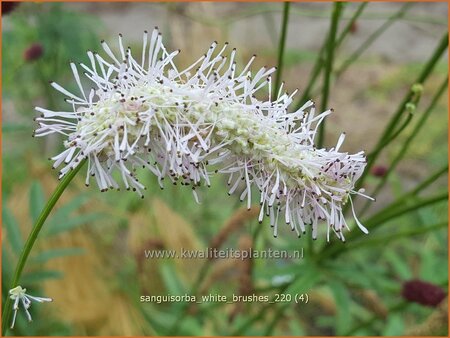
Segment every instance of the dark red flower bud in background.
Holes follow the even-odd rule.
[[[388,170],[387,167],[381,165],[377,165],[373,167],[371,171],[372,175],[377,177],[381,177],[385,176]]]
[[[2,2],[1,4],[2,12],[2,16],[5,15],[9,14],[11,12],[19,5],[20,5],[20,2]]]
[[[358,31],[358,24],[355,20],[351,25],[350,27],[350,31],[353,35],[354,34]]]
[[[408,301],[418,303],[427,306],[436,307],[446,296],[445,291],[440,287],[431,283],[419,280],[409,280],[403,284],[402,294],[403,298]]]
[[[43,49],[42,45],[38,43],[35,43],[33,44],[25,50],[24,55],[24,59],[29,62],[32,61],[39,59],[42,55],[43,53]]]

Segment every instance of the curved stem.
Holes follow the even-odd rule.
[[[11,284],[11,289],[17,286],[19,283],[22,272],[29,255],[44,224],[47,218],[55,205],[64,191],[86,161],[86,158],[80,162],[78,166],[67,174],[60,182],[40,214],[25,244],[17,264]],[[2,322],[2,336],[4,336],[9,325],[12,307],[11,299],[8,297],[3,308],[2,315],[3,315]]]
[[[413,197],[416,197],[419,193],[430,185],[434,182],[442,175],[448,172],[448,164],[442,168],[435,172],[422,182],[415,188],[413,190],[409,191],[393,202],[389,205],[388,209],[383,209],[386,210],[392,210],[404,204],[404,202]]]
[[[419,235],[441,229],[447,226],[448,222],[442,222],[420,228],[415,228],[411,230],[390,234],[388,236],[384,236],[362,241],[356,241],[346,244],[346,250],[354,250],[360,248],[368,248],[372,246],[381,245],[385,245],[388,243],[397,239]]]
[[[448,199],[448,192],[443,192],[443,193],[427,198],[422,199],[408,205],[392,208],[389,206],[383,209],[362,223],[370,230],[368,231],[373,231],[381,226],[386,222],[401,216],[407,213]],[[347,246],[340,243],[339,246],[335,244],[323,248],[319,255],[318,259],[323,260],[331,257],[335,259],[342,253],[348,250]],[[364,235],[362,232],[351,232],[346,238],[346,242],[354,241]],[[394,201],[393,205],[396,205]]]
[[[336,72],[336,77],[340,77],[340,76],[352,63],[358,59],[365,50],[382,34],[394,23],[399,19],[402,18],[408,9],[412,5],[411,3],[407,3],[403,5],[399,11],[393,15],[378,28],[375,32],[371,34],[363,44],[348,58]]]
[[[426,179],[415,188],[409,194],[413,196],[417,195],[420,192],[434,182],[442,175],[448,172],[449,167],[447,163],[440,169],[435,172]]]
[[[397,153],[388,168],[387,172],[381,179],[371,194],[373,196],[377,196],[380,191],[386,183],[388,178],[394,171],[397,166],[401,160],[407,152],[412,142],[419,133],[420,129],[424,126],[426,121],[435,107],[442,95],[443,95],[448,84],[448,76],[443,82],[435,95],[432,99],[431,103],[422,115],[407,138],[403,143],[401,149]],[[361,215],[365,213],[369,207],[369,203],[366,202],[360,213]],[[395,138],[395,134],[390,138]]]
[[[368,159],[368,162],[365,170],[357,182],[355,189],[358,190],[363,184],[367,176],[379,155],[384,148],[381,146],[386,138],[392,135],[393,130],[401,117],[407,103],[410,102],[415,93],[409,91],[404,98],[386,127],[372,153],[372,157]],[[417,79],[413,83],[423,84],[429,76],[442,55],[448,47],[448,32],[442,38],[428,61],[423,68]]]
[[[352,28],[361,14],[364,9],[368,4],[368,2],[362,2],[354,13],[353,15],[350,19],[340,35],[336,40],[336,48],[338,48],[341,44],[347,35],[351,32]]]
[[[411,211],[414,211],[420,208],[422,208],[435,203],[440,202],[448,198],[448,192],[444,192],[428,198],[422,199],[413,204],[404,206],[403,208],[397,208],[389,210],[389,207],[369,218],[365,223],[369,228],[373,229],[390,220],[400,216]],[[359,234],[355,236],[359,236]]]

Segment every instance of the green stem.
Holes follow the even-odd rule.
[[[416,197],[422,190],[426,188],[435,181],[443,174],[448,172],[448,164],[442,168],[437,171],[430,176],[421,183],[414,189],[413,190],[406,193],[395,201],[390,204],[389,207],[384,209],[385,210],[392,210],[403,204],[404,202],[413,197]]]
[[[398,137],[400,133],[407,127],[413,116],[419,103],[422,96],[421,94],[423,89],[421,84],[416,84],[411,87],[412,94],[414,94],[410,102],[405,105],[405,109],[408,113],[408,114],[405,120],[397,129],[397,130],[392,132],[387,139],[383,141],[384,142],[380,145],[381,149],[385,147]],[[371,153],[366,156],[370,158],[374,155]],[[421,89],[416,89],[418,85]]]
[[[323,68],[324,60],[323,56],[325,48],[327,44],[328,39],[326,39],[322,46],[317,58],[310,77],[309,80],[307,87],[304,89],[303,94],[294,110],[298,110],[309,98],[310,100],[310,94],[318,76],[319,76],[321,69]]]
[[[336,48],[338,48],[351,30],[356,21],[362,13],[364,9],[368,4],[368,2],[362,2],[357,9],[349,21],[340,35],[336,41]]]
[[[389,176],[394,170],[397,166],[400,161],[404,156],[409,148],[413,140],[419,133],[420,129],[424,126],[426,121],[435,107],[442,95],[445,91],[447,87],[448,83],[448,76],[443,82],[436,93],[428,107],[417,122],[407,139],[403,143],[401,149],[397,153],[395,157],[390,164],[386,173],[381,179],[377,186],[374,190],[371,196],[376,196],[385,184]],[[368,209],[368,204],[367,202],[361,212],[362,214]]]
[[[321,111],[327,110],[328,101],[332,70],[333,66],[335,46],[335,42],[337,33],[339,18],[341,13],[342,7],[342,2],[334,2],[334,8],[331,20],[330,29],[328,36],[327,43],[327,53],[325,66],[324,81],[324,85],[323,89],[321,107],[322,107]],[[325,127],[325,121],[322,121],[319,127],[318,134],[318,148],[321,148],[323,146]]]
[[[363,222],[371,232],[378,228],[386,222],[403,215],[406,213],[446,200],[449,193],[445,192],[438,195],[424,199],[419,200],[412,204],[401,207],[392,208],[391,206],[386,207],[370,218]],[[340,254],[347,251],[347,245],[340,243],[337,244],[329,245],[323,248],[318,258],[321,260],[331,257],[334,259]],[[359,231],[353,231],[346,237],[346,241],[349,242],[353,241],[363,235],[363,233]]]
[[[415,196],[416,195],[435,181],[443,174],[448,172],[448,164],[442,168],[437,171],[424,181],[420,184],[413,190],[410,193],[411,196]]]
[[[72,180],[86,161],[87,160],[82,160],[77,167],[69,172],[60,182],[40,214],[25,244],[17,264],[11,285],[11,289],[19,285],[20,278],[28,257],[47,218],[62,194]],[[10,319],[12,308],[12,300],[8,297],[3,308],[2,329],[2,336],[4,336],[6,331],[9,326]]]
[[[320,49],[319,54],[313,69],[312,74],[309,79],[309,82],[295,110],[299,109],[304,102],[309,99],[310,92],[324,64],[323,54],[328,44],[328,38],[327,38]],[[340,46],[349,32],[352,26],[356,21],[359,17],[364,9],[367,5],[367,2],[363,2],[358,8],[355,12],[345,28],[338,38],[336,40],[334,45],[336,50]],[[313,247],[313,241],[312,237],[308,237],[307,248],[309,255],[313,255],[314,248]]]
[[[289,18],[290,2],[285,2],[283,9],[283,15],[282,24],[279,42],[278,51],[278,56],[277,71],[275,85],[273,95],[276,99],[277,94],[280,87],[283,68],[283,62],[286,42],[287,34],[287,29]]]
[[[443,82],[434,96],[431,102],[428,107],[417,122],[410,134],[408,138],[403,142],[403,145],[390,165],[387,172],[382,179],[375,191],[375,195],[384,184],[388,177],[393,171],[404,156],[409,148],[413,140],[419,133],[420,129],[424,126],[426,121],[444,93],[448,85],[448,76]]]
[[[401,18],[406,12],[411,5],[411,3],[407,3],[402,6],[400,10],[384,22],[375,32],[371,34],[357,50],[345,61],[343,63],[340,68],[336,72],[336,77],[339,77],[352,63],[356,61],[367,48],[383,33],[397,20]]]
[[[346,244],[346,250],[352,250],[360,248],[366,248],[377,245],[385,245],[390,242],[397,239],[414,236],[440,229],[447,226],[448,222],[440,222],[442,223],[437,223],[429,226],[421,227],[417,229],[413,229],[408,231],[405,231],[394,234],[389,234],[391,235],[372,239],[354,242]]]
[[[371,158],[369,158],[366,168],[362,175],[358,181],[355,190],[359,189],[362,185],[380,153],[384,149],[382,146],[383,142],[391,135],[405,109],[406,104],[411,101],[411,100],[415,94],[410,90],[399,106],[385,129],[373,151]],[[414,83],[423,84],[431,73],[440,58],[447,48],[448,44],[448,34],[446,32],[437,47]]]
[[[256,7],[251,8],[248,10],[244,10],[240,8],[225,18],[220,18],[214,17],[214,19],[209,19],[204,16],[185,12],[176,13],[179,15],[207,26],[211,26],[215,27],[219,26],[223,27],[227,27],[240,21],[253,17],[262,15],[266,13],[276,13],[281,12],[278,7],[271,6],[267,6],[267,4],[262,2]],[[437,19],[431,16],[425,15],[405,15],[402,20],[416,23],[425,23],[434,25],[438,25],[443,27],[447,27],[447,21],[442,19]],[[319,10],[310,10],[298,9],[295,6],[291,11],[292,15],[295,15],[299,17],[322,18],[329,18],[330,13],[321,9]],[[364,15],[361,19],[368,20],[380,20],[385,19],[386,15],[385,12],[372,12]],[[349,18],[345,17],[345,19],[351,19]],[[278,5],[276,2],[274,5]]]
[[[365,222],[369,227],[373,228],[377,227],[386,222],[402,215],[409,212],[447,199],[449,193],[445,192],[439,194],[435,196],[424,199],[418,200],[415,204],[408,205],[402,208],[395,209],[389,212],[383,211],[376,214],[370,218]]]
[[[296,108],[293,110],[298,110],[310,97],[312,89],[316,82],[316,80],[320,73],[324,65],[324,52],[326,49],[328,38],[326,38],[322,45],[315,63],[310,77],[307,85],[303,92],[302,96],[298,102]],[[342,43],[350,31],[352,26],[360,16],[363,10],[368,3],[366,2],[360,4],[360,5],[340,35],[336,40],[335,46],[336,50]]]
[[[405,120],[395,132],[393,132],[391,136],[382,143],[381,147],[383,147],[383,148],[387,146],[399,136],[402,131],[406,128],[411,121],[414,114],[411,112],[409,112]],[[366,156],[369,158],[374,154],[371,153]]]

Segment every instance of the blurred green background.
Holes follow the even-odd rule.
[[[237,196],[228,197],[220,177],[213,180],[211,189],[200,190],[201,204],[196,204],[189,189],[173,185],[161,191],[153,177],[141,175],[148,188],[144,201],[133,193],[113,192],[102,194],[93,187],[86,189],[80,176],[65,193],[47,222],[28,263],[21,283],[31,294],[52,297],[54,303],[32,306],[33,323],[28,323],[20,312],[13,335],[394,335],[413,334],[446,335],[447,324],[436,319],[438,310],[402,299],[403,282],[413,279],[427,281],[448,292],[447,202],[442,199],[425,207],[407,208],[447,190],[446,170],[420,193],[404,196],[447,165],[448,105],[446,91],[437,100],[429,116],[417,132],[416,127],[448,73],[446,52],[426,80],[421,98],[411,121],[389,146],[384,147],[364,185],[368,194],[381,182],[383,174],[413,133],[412,143],[377,195],[362,219],[372,218],[375,225],[368,236],[358,237],[346,244],[327,243],[324,235],[313,243],[305,236],[299,239],[286,229],[275,240],[268,223],[258,224],[256,207],[247,213],[239,203]],[[63,148],[60,137],[32,138],[36,105],[52,109],[66,108],[62,97],[48,85],[53,79],[67,88],[75,88],[68,61],[87,62],[86,49],[101,51],[100,40],[104,39],[114,46],[119,32],[135,52],[140,51],[143,31],[159,26],[168,49],[182,49],[176,63],[185,66],[196,60],[214,40],[237,47],[241,67],[254,53],[258,55],[254,67],[277,64],[283,7],[282,3],[23,3],[2,16],[2,73],[3,235],[2,252],[3,300],[6,295],[17,258],[35,220],[57,183],[57,173],[47,159]],[[336,111],[328,118],[325,145],[332,147],[341,131],[348,132],[343,151],[372,150],[387,124],[448,28],[446,3],[369,3],[360,13],[336,51],[328,105]],[[305,91],[329,29],[333,3],[293,3],[290,7],[283,61],[283,79],[289,93],[299,87],[298,100]],[[204,260],[145,259],[144,250],[205,249],[218,241],[222,248],[304,250],[304,259]],[[308,294],[309,304],[282,303],[207,303],[189,306],[185,303],[140,303],[140,295],[193,294],[241,295]],[[342,32],[361,5],[351,2],[343,7],[338,32]],[[309,97],[320,104],[323,82],[321,75],[312,84]],[[356,205],[361,211],[365,203],[357,198]],[[391,216],[398,210],[408,210],[397,217]],[[352,234],[359,231],[354,225]]]

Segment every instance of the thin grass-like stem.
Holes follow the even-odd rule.
[[[407,205],[393,207],[390,205],[377,213],[362,223],[372,232],[387,222],[410,212],[447,200],[448,196],[447,191],[434,196],[417,200]],[[319,254],[319,259],[322,260],[332,257],[334,259],[340,254],[346,251],[346,245],[340,244],[326,245]],[[363,232],[352,232],[346,236],[346,241],[350,242],[365,235]]]
[[[359,189],[363,184],[367,176],[379,155],[384,148],[382,145],[386,139],[391,136],[406,107],[407,103],[410,102],[415,94],[411,91],[409,91],[404,98],[386,127],[372,153],[372,155],[369,159],[365,170],[356,185],[356,189]],[[447,48],[448,46],[448,32],[442,38],[427,63],[426,63],[418,77],[414,83],[419,84],[423,84],[432,72],[435,66]]]
[[[289,19],[290,2],[285,2],[283,5],[283,16],[280,36],[278,48],[278,55],[277,70],[275,84],[273,94],[275,98],[280,88],[283,69],[283,62],[286,45],[287,30]]]
[[[386,208],[385,210],[392,210],[396,208],[404,203],[408,200],[412,198],[415,198],[419,193],[425,189],[434,182],[440,177],[448,172],[448,164],[442,168],[438,170],[431,175],[421,183],[415,188],[412,190],[406,193],[402,196],[393,202],[389,205],[389,209]]]
[[[402,158],[404,157],[408,150],[411,144],[414,139],[419,133],[421,128],[424,126],[426,121],[435,107],[441,97],[446,90],[448,83],[448,76],[443,82],[436,93],[428,107],[417,122],[414,127],[407,139],[403,142],[401,148],[396,155],[388,167],[388,169],[384,176],[382,177],[371,195],[376,196],[386,183],[388,178],[397,166]],[[368,207],[368,203],[367,202],[361,211],[360,216],[366,211]]]
[[[78,166],[65,175],[58,185],[37,219],[20,255],[11,284],[10,290],[11,289],[19,285],[21,275],[30,253],[46,220],[50,213],[69,184],[73,179],[86,161],[85,159],[80,162]],[[3,315],[2,322],[2,336],[4,336],[9,325],[12,308],[12,300],[8,297],[3,308],[2,315]]]
[[[416,195],[431,184],[432,183],[438,179],[439,177],[448,172],[448,164],[442,168],[437,171],[430,176],[424,181],[415,188],[410,193],[411,197]]]
[[[448,222],[441,222],[435,224],[397,233],[386,236],[371,239],[367,239],[359,241],[356,241],[346,244],[346,250],[352,250],[360,248],[368,248],[372,246],[381,245],[385,245],[390,242],[402,238],[407,238],[423,234],[437,230],[441,229],[447,226]]]
[[[434,196],[426,198],[420,199],[411,204],[400,207],[393,210],[383,210],[368,219],[365,223],[369,229],[373,229],[379,227],[384,223],[407,213],[445,200],[449,197],[447,192],[443,192]],[[357,236],[355,231],[355,237],[356,237],[362,234],[360,232]]]
[[[336,48],[339,48],[342,43],[347,35],[351,32],[352,28],[362,13],[365,8],[368,4],[368,2],[361,2],[358,7],[339,36],[336,40]]]
[[[370,35],[350,57],[346,60],[343,63],[336,72],[336,76],[337,78],[352,64],[360,57],[363,52],[369,48],[376,39],[381,35],[393,24],[399,19],[403,17],[409,8],[413,3],[407,3],[401,7],[399,11],[394,14],[389,18],[374,32]]]
[[[339,19],[342,9],[342,2],[334,2],[334,8],[331,20],[330,28],[327,41],[327,48],[325,65],[324,80],[324,84],[322,94],[321,107],[322,107],[321,111],[327,110],[330,89],[331,77],[333,71],[333,67],[335,47],[335,43],[338,27]],[[319,149],[323,146],[325,130],[325,120],[319,125],[318,136],[318,140],[317,144]]]
[[[320,73],[323,68],[324,64],[324,52],[327,46],[328,38],[326,38],[323,43],[317,57],[307,85],[303,92],[302,96],[298,102],[296,106],[295,110],[299,109],[310,97],[313,88]],[[351,30],[352,26],[360,16],[368,3],[366,2],[362,2],[351,18],[342,32],[336,40],[335,45],[336,49],[340,47],[345,38]]]

